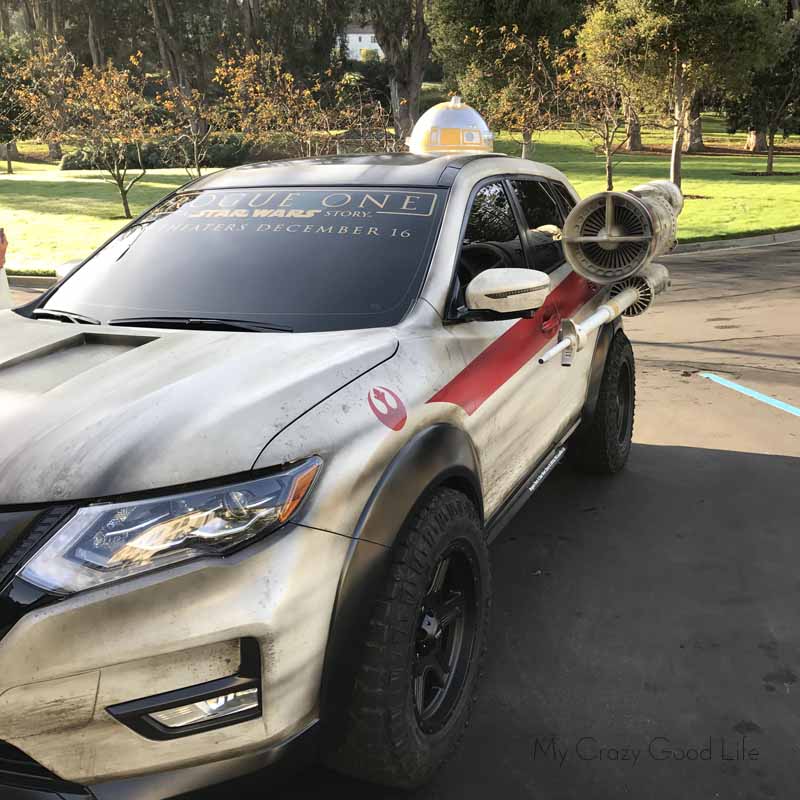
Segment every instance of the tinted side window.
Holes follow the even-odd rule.
[[[576,203],[569,192],[563,184],[554,182],[549,185],[555,192],[557,196],[561,201],[562,207],[567,214],[573,209]]]
[[[553,188],[543,181],[531,180],[514,180],[512,185],[524,214],[528,229],[527,233],[528,251],[534,268],[549,273],[564,262],[563,249],[561,241],[563,220],[563,216]]]
[[[462,288],[478,274],[486,269],[504,267],[519,267],[523,268],[527,266],[518,227],[508,198],[502,184],[498,182],[486,185],[477,192],[470,211],[458,264],[458,275]]]

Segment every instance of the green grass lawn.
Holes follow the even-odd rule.
[[[86,255],[125,223],[115,187],[93,172],[61,172],[53,165],[42,162],[15,163],[16,175],[0,174],[0,226],[5,228],[10,240],[8,267],[12,269],[43,269]],[[800,229],[800,155],[780,155],[776,160],[777,171],[797,173],[788,177],[743,177],[733,173],[764,171],[765,155],[691,155],[684,158],[684,192],[691,196],[679,223],[682,242],[759,234],[768,231]],[[588,142],[571,130],[544,133],[536,143],[533,159],[551,164],[565,172],[582,196],[604,189],[603,162]],[[622,156],[616,170],[616,187],[623,190],[649,180],[668,177],[668,153]],[[138,213],[187,180],[184,170],[152,170],[134,189],[130,196],[133,213]],[[745,134],[729,136],[717,118],[706,119],[706,141],[709,146],[742,147]],[[645,144],[666,148],[670,141],[669,130],[646,131]],[[497,150],[516,155],[520,146],[507,134],[498,138]],[[792,146],[800,146],[800,137],[793,137]],[[21,152],[29,152],[23,142]]]
[[[15,175],[0,174],[0,227],[4,227],[10,242],[7,261],[8,269],[23,269],[50,268],[67,261],[85,256],[126,223],[116,187],[105,181],[95,172],[61,171],[50,165],[39,163],[15,163]],[[130,195],[132,213],[137,214],[153,204],[173,189],[188,181],[185,170],[152,170],[135,186]]]
[[[792,176],[748,177],[734,174],[742,172],[764,172],[767,156],[743,153],[726,155],[685,155],[683,162],[683,191],[688,197],[679,224],[679,239],[684,242],[736,237],[775,231],[800,229],[800,155],[780,155],[776,157],[775,171],[796,173]],[[545,132],[536,143],[532,158],[555,166],[564,172],[582,197],[605,189],[603,157],[594,154],[592,146],[575,131]],[[643,182],[669,177],[669,153],[658,153],[635,155],[620,154],[615,171],[615,189],[625,190]],[[707,146],[743,147],[746,136],[742,134],[732,136],[719,132],[705,136]],[[659,131],[645,136],[645,146],[667,147],[670,142],[669,131]],[[519,144],[506,135],[501,135],[495,149],[514,155],[519,155]],[[796,147],[800,142],[800,137],[792,137],[791,144]]]

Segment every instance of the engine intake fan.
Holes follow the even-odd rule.
[[[668,288],[670,284],[669,272],[662,264],[649,264],[641,272],[613,284],[610,289],[609,300],[619,302],[619,298],[635,297],[632,303],[622,309],[622,316],[629,317],[634,317],[643,313],[652,305],[656,295],[660,294]]]
[[[677,242],[677,218],[683,207],[683,197],[679,188],[669,181],[656,181],[635,187],[628,192],[607,192],[596,194],[582,201],[572,210],[564,224],[563,237],[565,256],[575,271],[594,283],[602,285],[622,281],[636,274],[655,258],[671,251]]]

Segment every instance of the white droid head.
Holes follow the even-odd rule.
[[[486,152],[493,152],[493,135],[483,118],[472,108],[463,102],[460,96],[455,95],[450,101],[438,104],[429,109],[419,118],[407,140],[410,151],[418,155]]]

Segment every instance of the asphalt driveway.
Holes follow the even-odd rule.
[[[462,746],[431,786],[413,795],[414,800],[484,800],[488,797],[572,800],[615,798],[781,798],[795,795],[800,755],[800,524],[800,418],[699,376],[705,370],[800,408],[800,243],[776,246],[700,253],[669,258],[674,288],[657,309],[626,325],[638,358],[639,394],[635,444],[628,468],[613,480],[586,480],[560,467],[493,547],[495,590],[493,640],[478,705]],[[313,768],[305,770],[272,796],[281,800],[317,797],[323,792],[346,791],[352,799],[394,796]],[[241,800],[262,797],[265,785],[258,776],[233,787]],[[202,800],[227,796],[228,787],[205,793]]]
[[[667,258],[674,280],[673,291],[654,311],[626,325],[638,358],[638,405],[634,447],[628,468],[618,478],[589,481],[560,466],[494,546],[495,601],[492,643],[479,702],[461,747],[431,786],[411,796],[416,800],[640,798],[781,798],[795,796],[800,755],[800,524],[800,417],[700,375],[706,372],[800,408],[800,243],[742,250],[709,252]],[[190,800],[253,799],[291,800],[344,791],[352,798],[408,797],[350,781],[320,768],[307,768],[281,786],[269,788],[263,775],[193,795]]]

